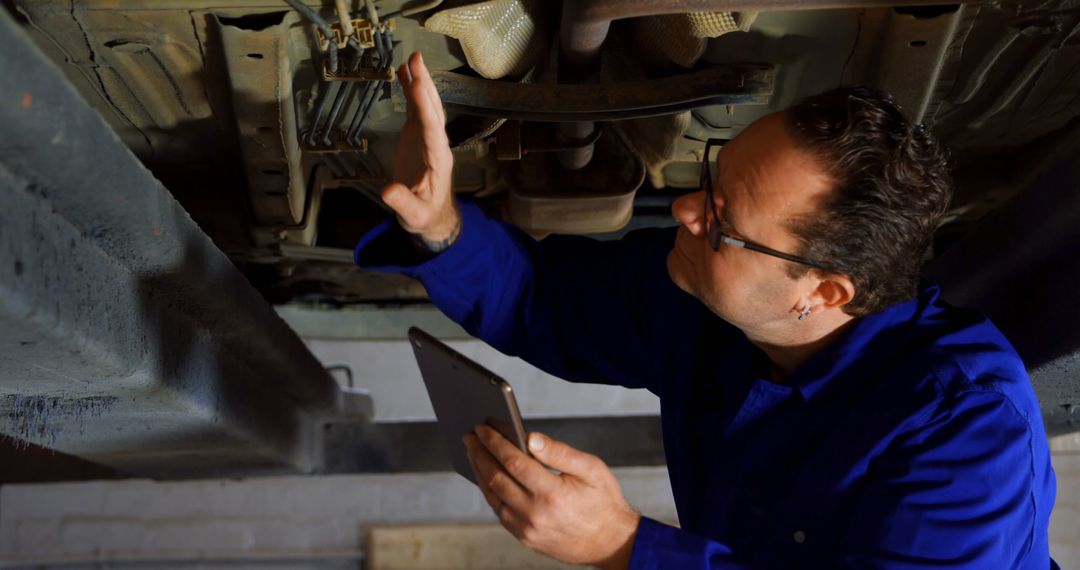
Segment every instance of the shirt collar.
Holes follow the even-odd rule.
[[[811,357],[805,364],[796,370],[788,383],[796,386],[804,400],[810,400],[838,377],[850,375],[880,366],[901,346],[911,330],[910,324],[917,320],[939,297],[941,291],[935,284],[922,289],[918,296],[907,301],[893,305],[876,313],[859,318],[843,336]]]

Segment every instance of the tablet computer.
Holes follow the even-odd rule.
[[[462,439],[480,424],[488,424],[528,455],[526,434],[519,410],[510,385],[503,379],[439,341],[419,328],[411,327],[407,333],[438,421],[439,430],[450,453],[454,470],[476,484]]]

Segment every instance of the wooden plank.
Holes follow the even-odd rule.
[[[366,554],[368,570],[501,570],[512,569],[535,570],[557,570],[583,567],[564,564],[528,549],[517,541],[511,534],[498,524],[450,524],[439,524],[379,526],[372,527],[369,533]]]

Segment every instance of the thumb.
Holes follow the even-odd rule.
[[[399,183],[392,183],[381,191],[382,200],[399,216],[405,226],[413,228],[420,226],[424,216],[425,205],[421,199],[411,192],[409,188]]]
[[[600,460],[594,455],[578,450],[563,442],[556,440],[537,432],[531,432],[528,438],[529,450],[535,458],[544,464],[565,473],[585,478],[584,476],[592,471]]]

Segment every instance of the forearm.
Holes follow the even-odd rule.
[[[517,228],[485,216],[476,205],[461,204],[461,226],[452,245],[438,254],[417,250],[407,254],[393,251],[391,235],[396,231],[399,239],[409,239],[400,228],[382,228],[382,235],[365,236],[357,247],[357,264],[375,269],[405,273],[422,280],[432,301],[455,322],[504,353],[519,356],[550,373],[569,380],[609,383],[653,389],[655,379],[672,371],[663,360],[680,341],[681,335],[694,335],[694,330],[684,324],[696,322],[700,304],[677,289],[667,278],[664,261],[670,245],[667,234],[656,232],[614,243],[603,243],[585,238],[559,236],[539,243]]]

